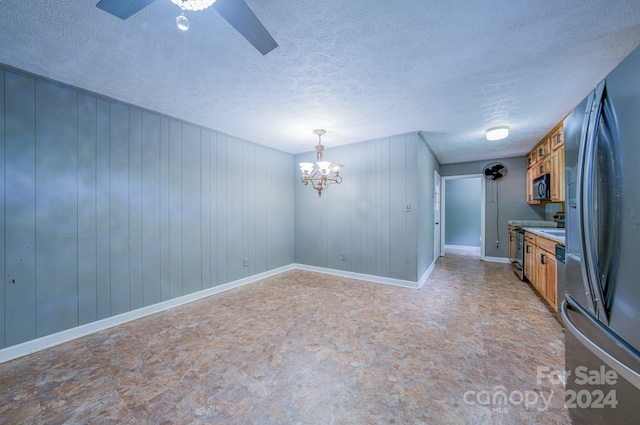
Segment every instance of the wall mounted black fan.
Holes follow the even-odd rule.
[[[486,165],[483,170],[483,175],[486,181],[493,183],[497,183],[505,179],[508,174],[508,170],[505,164],[498,162],[493,162]],[[491,203],[496,205],[495,209],[496,213],[496,249],[499,249],[500,237],[500,218],[499,214],[500,210],[498,206],[499,202],[499,184],[491,186],[492,199]],[[495,187],[495,202],[493,197],[494,189]]]
[[[261,53],[265,55],[278,46],[273,38],[248,6],[243,0],[214,0],[212,7],[225,19],[248,41]],[[111,14],[124,20],[133,15],[156,0],[99,0],[97,7]],[[186,3],[189,0],[181,0]]]
[[[498,162],[495,162],[488,164],[484,167],[483,171],[483,175],[486,180],[492,182],[497,182],[501,180],[505,179],[508,174],[508,170],[505,164]]]

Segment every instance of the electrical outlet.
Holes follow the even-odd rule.
[[[346,261],[346,254],[347,253],[343,252],[341,254],[341,259],[342,261]]]
[[[248,267],[249,263],[248,265],[248,258],[244,258],[243,262],[243,266],[246,267]]]
[[[411,212],[411,204],[406,204],[405,209],[406,212]]]

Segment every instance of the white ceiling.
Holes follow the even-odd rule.
[[[317,139],[311,130],[325,127],[324,144],[328,147],[420,130],[442,164],[507,157],[526,153],[589,92],[591,88],[640,43],[640,0],[414,0],[392,1],[360,0],[245,0],[280,45],[264,57],[212,9],[187,14],[192,26],[185,34],[174,26],[179,9],[168,0],[158,0],[124,22],[95,7],[98,0],[1,0],[0,5],[0,62],[5,64],[284,151],[298,153],[312,150]],[[496,125],[509,125],[512,133],[505,141],[486,142],[483,130]]]

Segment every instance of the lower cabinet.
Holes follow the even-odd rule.
[[[557,310],[556,302],[557,280],[557,261],[554,255],[538,247],[536,249],[536,272],[537,284],[536,288],[540,294],[553,308]]]
[[[535,289],[550,306],[557,310],[557,261],[555,257],[555,248],[556,242],[528,232],[525,232],[525,239],[524,253],[525,257],[525,276],[531,283]]]
[[[536,254],[535,235],[525,231],[524,252],[524,268],[525,266],[524,275],[531,283],[537,290],[536,267],[535,268],[536,261]]]

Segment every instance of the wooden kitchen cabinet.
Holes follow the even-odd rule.
[[[552,307],[556,312],[558,308],[557,303],[557,260],[555,256],[550,254],[544,258],[546,258],[546,265],[545,269],[546,273],[545,282],[546,280],[545,294],[545,298]]]
[[[535,166],[530,168],[527,171],[527,177],[526,194],[527,203],[532,204],[538,204],[541,202],[538,200],[534,200],[533,197],[533,186],[532,188],[533,181],[537,175],[536,171],[537,171]]]
[[[537,156],[538,162],[542,160],[548,155],[550,154],[551,150],[551,143],[549,138],[547,135],[537,146]]]
[[[537,290],[536,262],[536,237],[533,233],[525,232],[524,249],[524,275],[531,283]]]
[[[557,281],[557,261],[554,254],[553,254],[538,247],[536,249],[536,274],[537,284],[536,288],[542,297],[557,311],[556,301]]]
[[[560,126],[555,128],[550,137],[551,148],[553,152],[554,151],[558,149],[564,145],[563,127],[562,125]]]
[[[565,200],[564,179],[564,149],[557,149],[552,152],[550,159],[551,188],[550,192],[552,202],[562,202]]]
[[[527,167],[530,168],[534,166],[537,161],[537,152],[535,149],[530,152],[529,153],[526,158],[527,158]]]
[[[526,201],[530,204],[551,203],[565,202],[564,177],[564,149],[563,122],[560,122],[557,126],[538,143],[527,155]],[[547,201],[534,200],[532,190],[533,180],[544,174],[549,174],[551,185],[551,199]]]
[[[535,289],[546,302],[555,310],[557,310],[557,261],[555,257],[555,248],[556,242],[552,240],[526,232],[525,235],[525,275]]]

